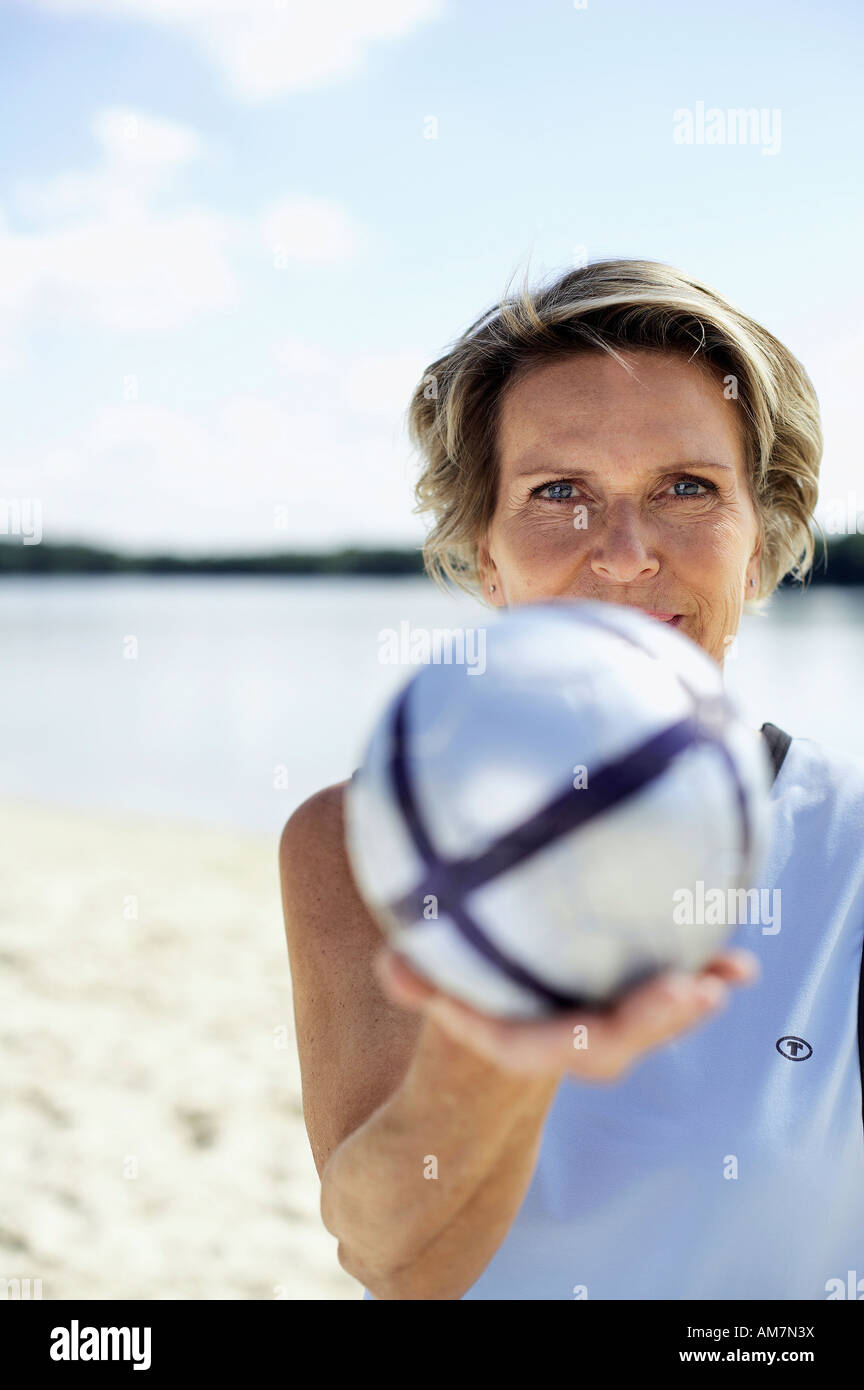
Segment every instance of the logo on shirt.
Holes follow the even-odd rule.
[[[776,1043],[777,1051],[789,1060],[799,1061],[808,1059],[812,1056],[813,1050],[812,1046],[802,1038],[793,1036],[783,1036]]]

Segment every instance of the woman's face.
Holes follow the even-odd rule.
[[[635,371],[635,378],[606,353],[583,353],[540,364],[506,390],[501,403],[498,434],[498,485],[495,512],[479,551],[486,599],[501,607],[559,597],[613,602],[676,618],[676,625],[720,663],[738,628],[744,599],[758,592],[760,541],[757,518],[749,492],[737,400],[726,399],[721,381],[680,354],[631,349],[620,353]]]

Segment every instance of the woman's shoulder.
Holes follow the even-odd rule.
[[[843,823],[844,831],[854,836],[859,832],[861,848],[864,855],[864,757],[830,742],[803,736],[791,735],[781,767],[776,777],[772,795],[778,799],[788,799],[801,814],[818,811],[820,818]]]
[[[307,863],[311,860],[319,864],[324,860],[344,857],[344,827],[343,810],[345,789],[350,784],[349,780],[324,787],[307,797],[289,817],[282,831],[279,846],[279,857],[283,872],[292,864],[299,860]]]

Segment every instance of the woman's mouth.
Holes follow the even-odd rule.
[[[644,610],[648,616],[667,623],[674,626],[678,626],[682,620],[683,615],[666,613],[653,612]]]

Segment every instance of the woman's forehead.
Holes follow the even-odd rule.
[[[689,458],[702,456],[733,465],[743,459],[742,413],[738,402],[724,394],[722,374],[681,355],[632,350],[626,354],[627,369],[608,354],[576,354],[539,364],[506,388],[499,406],[498,435],[499,462],[511,473],[524,473],[563,452],[580,454],[622,452],[632,457],[634,440],[638,440],[640,455],[647,459],[655,451],[667,457],[670,450]]]

